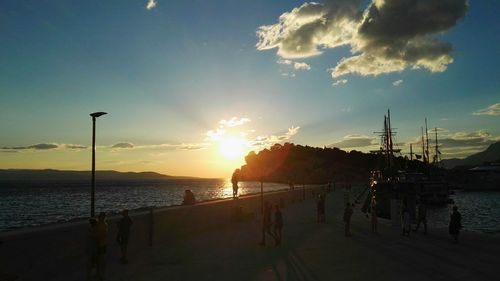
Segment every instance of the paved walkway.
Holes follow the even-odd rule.
[[[414,234],[409,238],[400,235],[399,230],[389,226],[387,222],[379,223],[379,235],[370,234],[369,221],[357,208],[353,217],[353,238],[343,237],[342,208],[343,193],[337,192],[327,195],[327,224],[316,224],[315,206],[311,200],[282,209],[285,221],[284,240],[281,246],[275,247],[270,243],[264,247],[259,246],[260,236],[260,222],[258,218],[251,221],[231,224],[225,228],[203,233],[198,233],[146,249],[138,256],[131,257],[128,265],[120,265],[115,258],[108,263],[107,280],[146,280],[150,281],[163,280],[326,280],[499,280],[500,250],[500,237],[467,232],[462,233],[460,245],[453,244],[445,229],[431,229],[429,234]]]

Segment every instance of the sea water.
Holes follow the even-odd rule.
[[[0,231],[3,231],[89,217],[90,213],[90,185],[86,183],[55,182],[53,183],[18,183],[0,184]],[[180,205],[183,201],[184,191],[188,189],[192,190],[198,201],[202,201],[232,197],[232,185],[229,179],[181,179],[179,180],[165,180],[153,182],[112,182],[100,183],[96,186],[95,195],[95,208],[96,214],[102,211],[109,213],[116,213],[124,209],[130,210],[153,207]],[[239,195],[251,194],[260,192],[260,182],[239,182]],[[287,189],[288,185],[273,183],[264,183],[264,192]]]
[[[0,231],[84,218],[89,216],[90,210],[90,187],[88,183],[57,182],[53,183],[19,184],[21,183],[0,184]],[[180,180],[165,180],[154,182],[115,182],[99,183],[96,187],[96,213],[103,211],[110,213],[116,213],[123,209],[131,210],[152,207],[172,206],[182,204],[185,189],[191,189],[195,195],[198,201],[204,201],[232,197],[232,186],[230,180],[222,179],[184,179]],[[462,215],[462,221],[465,230],[476,231],[485,233],[500,234],[500,192],[471,192],[457,191],[451,197],[455,203],[440,207],[429,207],[427,219],[430,227],[444,228],[448,226],[451,209],[455,204]],[[260,192],[260,182],[239,182],[239,195],[252,194]],[[273,183],[264,183],[264,192],[288,189],[288,185]]]

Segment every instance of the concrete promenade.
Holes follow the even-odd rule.
[[[391,227],[387,221],[379,223],[379,235],[370,234],[369,221],[357,208],[353,217],[353,237],[347,239],[343,234],[342,211],[343,191],[331,192],[327,197],[327,224],[316,224],[315,203],[311,200],[282,209],[285,221],[284,240],[281,246],[275,247],[271,242],[265,247],[257,246],[260,239],[260,219],[231,224],[223,228],[181,237],[176,241],[167,241],[130,258],[130,265],[120,265],[116,260],[108,263],[108,280],[305,280],[499,280],[500,252],[500,237],[467,232],[462,233],[460,245],[453,244],[446,229],[430,229],[429,234],[414,234],[409,238],[400,235],[399,230]]]
[[[141,242],[130,251],[129,265],[120,265],[117,243],[110,242],[106,275],[106,280],[154,281],[161,280],[385,280],[499,280],[500,250],[500,237],[463,231],[460,244],[453,244],[446,229],[430,229],[429,234],[415,233],[409,238],[400,235],[399,229],[392,228],[387,221],[379,220],[379,235],[371,235],[369,221],[356,206],[352,226],[353,237],[345,238],[342,220],[343,204],[343,190],[327,194],[327,222],[323,224],[316,223],[316,206],[310,195],[307,201],[289,204],[282,210],[285,222],[282,246],[276,247],[269,236],[266,247],[258,246],[261,238],[260,215],[241,222],[220,223],[214,228],[201,227],[197,229],[192,226],[186,231],[158,231],[152,248]],[[44,256],[21,270],[15,266],[19,261],[13,262],[9,272],[19,275],[21,280],[84,280],[85,272],[84,255],[79,245],[72,245],[62,249],[65,256],[56,251],[37,255]],[[7,239],[0,251],[0,261],[7,262],[13,255],[21,261],[24,255],[26,260],[44,245],[33,245],[9,250],[8,245],[15,242]],[[137,221],[133,225],[133,239],[146,239],[137,232],[146,227]],[[59,237],[53,234],[39,236],[47,241],[53,240],[53,250],[66,244],[58,245]],[[73,237],[76,243],[82,241],[81,237]],[[183,220],[189,220],[189,216],[185,216]],[[66,235],[59,230],[59,235]]]

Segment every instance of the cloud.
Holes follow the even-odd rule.
[[[349,81],[346,79],[341,79],[339,80],[338,80],[333,83],[332,82],[332,86],[336,86],[345,84]]]
[[[450,132],[449,130],[442,128],[438,128],[438,144],[440,148],[441,156],[443,159],[450,158],[461,158],[483,151],[490,145],[496,142],[500,141],[500,136],[495,136],[485,130],[481,130],[470,132]],[[434,153],[434,132],[433,129],[429,131],[429,149],[432,157]],[[419,136],[414,138],[413,145],[417,144],[421,147],[421,136]]]
[[[311,69],[310,65],[306,64],[308,63],[302,62],[295,62],[294,65],[294,69],[299,70],[309,70]]]
[[[88,147],[83,145],[73,144],[67,144],[63,145],[65,148],[73,150],[87,149]]]
[[[294,136],[299,133],[300,127],[291,127],[284,133],[279,135],[261,136],[256,137],[254,140],[250,141],[251,146],[255,148],[259,148],[261,149],[265,147],[269,147],[277,143],[282,143],[286,142],[292,138]]]
[[[163,144],[143,145],[137,145],[126,142],[118,143],[109,147],[113,149],[138,150],[162,150],[166,151],[177,150],[198,150],[206,148],[209,145],[206,143],[187,143],[171,144],[167,143]]]
[[[277,49],[277,55],[287,59],[304,58],[320,55],[326,49],[332,49],[341,46],[350,46],[353,55],[341,59],[330,71],[333,78],[348,74],[369,75],[375,76],[380,74],[422,68],[434,72],[443,72],[453,60],[451,54],[452,48],[451,44],[440,41],[436,38],[455,26],[457,22],[464,18],[467,11],[467,0],[448,0],[444,1],[426,0],[373,0],[365,9],[362,5],[366,1],[356,0],[326,0],[324,4],[311,2],[305,3],[289,12],[282,13],[277,23],[259,27],[257,31],[258,42],[255,48],[262,50]]]
[[[403,80],[399,79],[401,80],[394,81],[392,84],[392,85],[398,87],[396,86],[400,86],[403,82]]]
[[[289,140],[300,131],[300,127],[292,127],[282,134],[277,135],[261,136],[253,137],[256,131],[252,129],[242,131],[234,127],[251,122],[250,118],[238,118],[234,117],[230,120],[220,120],[218,129],[208,130],[205,134],[205,145],[208,146],[212,144],[219,144],[223,141],[232,138],[241,138],[244,142],[247,149],[260,149],[271,146],[277,143],[283,143]]]
[[[293,63],[293,61],[285,59],[280,59],[276,62],[279,64],[288,65],[292,65]]]
[[[478,110],[479,111],[473,112],[473,115],[483,115],[496,116],[500,116],[500,103],[496,103],[486,108]]]
[[[311,68],[312,67],[308,64],[304,62],[295,62],[291,60],[285,59],[280,59],[276,61],[278,64],[294,66],[292,67],[296,70],[310,70]]]
[[[151,10],[155,8],[157,5],[157,4],[156,0],[148,0],[147,4],[146,6],[147,10]]]
[[[358,135],[354,134],[353,135],[349,135],[345,136],[342,140],[329,145],[329,147],[346,148],[359,148],[363,147],[368,148],[372,148],[376,145],[378,144],[376,138],[362,135]]]
[[[288,73],[284,72],[280,74],[285,77],[293,77],[291,78],[296,77],[296,74],[294,73]]]
[[[36,150],[49,150],[59,148],[59,146],[58,144],[48,143],[41,143],[39,144],[38,144],[27,146],[6,147],[2,147],[2,149],[7,150],[31,150],[29,149]]]
[[[233,117],[229,120],[220,120],[219,123],[220,127],[233,127],[242,125],[251,121],[250,119],[245,117],[241,118],[235,117]]]
[[[111,148],[126,149],[134,148],[134,145],[131,143],[121,142],[123,143],[118,143],[111,146]]]

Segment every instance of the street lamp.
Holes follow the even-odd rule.
[[[108,113],[104,112],[95,112],[90,114],[92,118],[92,165],[91,186],[91,217],[94,217],[95,211],[95,136],[96,118],[97,118]]]

